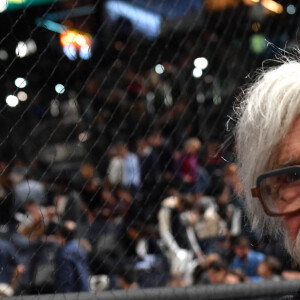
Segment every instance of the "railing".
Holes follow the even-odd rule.
[[[118,290],[102,292],[60,294],[38,295],[11,297],[2,299],[35,300],[126,300],[162,299],[167,300],[169,299],[176,300],[182,299],[195,300],[248,300],[252,299],[259,300],[279,300],[282,296],[295,294],[300,285],[300,281],[285,281],[279,282],[269,281],[265,281],[260,283],[249,283],[230,285],[210,285],[182,288],[170,288],[141,289],[128,291],[122,290]]]

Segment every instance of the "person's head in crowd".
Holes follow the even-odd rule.
[[[122,142],[118,142],[116,145],[117,152],[120,157],[123,158],[129,153],[129,150],[127,145],[125,144],[127,143]]]
[[[261,262],[260,262],[257,268],[257,274],[263,278],[265,279],[269,279],[273,277],[272,276],[276,275],[280,275],[280,274],[282,270],[282,265],[281,263],[276,257],[272,256],[268,256]]]
[[[239,236],[235,238],[233,242],[233,250],[235,255],[240,258],[241,261],[246,260],[249,252],[250,250],[250,244],[248,239],[244,236]]]
[[[208,278],[210,283],[215,284],[219,284],[224,283],[225,277],[227,273],[227,267],[224,261],[222,260],[217,260],[219,261],[215,261],[210,264],[207,271]]]
[[[183,211],[190,210],[194,208],[197,200],[197,198],[195,195],[189,194],[183,194],[181,193],[176,189],[171,188],[173,189],[169,189],[166,194],[166,198],[172,197],[172,198],[176,199],[176,205],[175,205],[178,210]]]
[[[224,264],[222,259],[220,255],[216,253],[211,253],[207,255],[203,261],[196,266],[193,272],[193,283],[194,285],[203,283],[203,280],[205,283],[208,279],[209,282],[208,274],[207,272],[210,266],[215,263],[219,263]],[[210,272],[213,273],[213,272],[214,271]]]
[[[139,287],[137,280],[137,276],[136,271],[133,267],[122,267],[119,273],[120,284],[121,288],[125,290],[136,289]]]
[[[227,284],[234,284],[243,282],[247,281],[247,277],[244,272],[240,269],[232,269],[234,270],[229,270],[226,274],[224,279],[224,283]]]
[[[146,138],[144,137],[142,137],[137,140],[137,151],[138,155],[142,156],[146,154],[146,155],[150,153],[151,148],[150,148]]]
[[[28,198],[24,204],[25,208],[26,211],[30,213],[34,213],[38,210],[39,211],[40,209],[38,205],[34,199],[30,198]]]
[[[150,145],[154,148],[158,148],[158,147],[162,146],[163,142],[163,139],[160,132],[155,130],[151,132],[148,136],[147,140]]]
[[[229,185],[233,190],[236,194],[240,194],[241,190],[240,182],[238,176],[238,169],[236,164],[232,163],[231,163],[227,165],[224,170],[224,180],[225,184]]]
[[[56,237],[59,242],[61,245],[65,245],[66,243],[75,239],[76,239],[77,233],[77,227],[75,222],[68,220],[58,224],[56,231]]]
[[[201,145],[201,143],[199,139],[197,138],[188,138],[184,144],[184,151],[189,154],[196,154],[200,151]]]
[[[262,71],[255,81],[243,94],[243,99],[239,101],[239,106],[235,109],[238,119],[235,133],[237,144],[237,158],[240,178],[243,186],[248,214],[254,228],[261,228],[278,237],[282,236],[288,250],[294,259],[300,262],[300,220],[299,216],[300,208],[300,173],[299,169],[300,159],[300,87],[299,83],[300,73],[300,64],[298,59],[283,57],[278,65]]]
[[[101,186],[99,186],[97,191],[94,193],[87,193],[83,194],[82,208],[87,217],[89,222],[91,223],[100,216],[101,209],[103,205],[102,190],[103,190]]]

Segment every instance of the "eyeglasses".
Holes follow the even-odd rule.
[[[271,171],[263,174],[258,177],[256,183],[256,187],[251,188],[252,196],[259,199],[264,210],[267,215],[272,216],[281,216],[291,214],[300,211],[300,166],[293,166]]]

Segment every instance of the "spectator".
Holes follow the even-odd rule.
[[[198,160],[198,153],[201,147],[201,142],[196,138],[190,138],[185,142],[184,146],[184,150],[180,157],[178,161],[177,160],[179,176],[181,180],[181,184],[180,189],[182,193],[190,193],[195,194],[200,192],[200,186],[198,175],[198,171],[200,166]]]
[[[251,249],[250,248],[249,242],[247,238],[243,236],[238,236],[235,240],[233,244],[233,250],[235,255],[231,264],[230,263],[230,268],[233,269],[240,269],[244,271],[246,275],[246,276],[250,277],[252,281],[258,281],[260,280],[257,273],[257,268],[260,262],[264,260],[265,259],[265,255],[263,253],[257,252]]]
[[[257,274],[262,277],[263,280],[279,281],[283,279],[280,275],[282,270],[282,265],[279,260],[275,257],[271,256],[267,256],[264,260],[259,263],[257,269]]]
[[[192,270],[196,261],[193,257],[202,258],[202,251],[197,241],[194,229],[195,219],[196,221],[194,214],[189,211],[193,205],[194,201],[194,197],[191,196],[175,195],[167,198],[163,201],[158,214],[159,228],[160,237],[165,251],[165,253],[169,260],[172,276],[182,276],[185,278],[186,284],[190,284],[192,280]]]
[[[56,272],[55,271],[57,292],[63,293],[74,292],[84,292],[89,290],[89,269],[88,264],[87,255],[83,249],[78,243],[75,239],[76,237],[76,224],[71,221],[66,221],[58,227],[56,234],[57,238],[62,247],[57,251],[56,256],[55,262]]]
[[[15,287],[18,281],[19,276],[25,271],[25,266],[20,263],[17,252],[13,244],[8,241],[4,239],[0,239],[0,265],[1,269],[0,274],[0,283],[2,286],[2,294],[8,296],[12,296]]]
[[[139,161],[137,155],[134,153],[129,151],[128,147],[123,143],[119,142],[116,146],[119,157],[123,160],[122,167],[122,184],[126,187],[130,189],[133,195],[135,195],[138,190],[139,187],[141,182],[141,173]]]
[[[235,270],[229,270],[226,274],[224,279],[224,283],[227,284],[233,284],[240,283],[244,282],[248,280],[246,276],[242,270],[238,269],[233,269]]]
[[[209,281],[209,283],[214,284],[219,284],[224,283],[227,272],[226,264],[221,260],[222,261],[218,261],[212,262],[208,268],[207,273]]]

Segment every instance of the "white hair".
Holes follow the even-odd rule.
[[[284,234],[283,225],[280,218],[266,216],[258,199],[251,196],[251,188],[255,186],[257,177],[270,169],[270,159],[272,154],[276,152],[277,147],[280,141],[290,128],[292,123],[300,112],[300,63],[295,60],[290,60],[286,58],[282,64],[266,71],[262,70],[256,81],[244,92],[243,100],[240,104],[239,119],[237,123],[235,132],[237,145],[237,161],[239,169],[239,175],[244,189],[244,193],[246,200],[246,210],[254,228],[259,227],[267,230],[268,233],[277,234]]]

